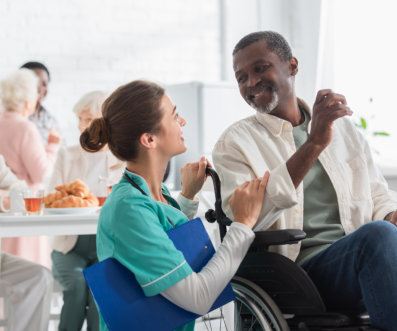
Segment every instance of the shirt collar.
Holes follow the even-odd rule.
[[[140,176],[125,169],[125,171],[126,175],[134,181],[150,198],[151,195],[149,189],[146,182],[143,177]],[[127,181],[124,177],[123,180]]]
[[[292,132],[292,126],[290,122],[273,115],[264,113],[261,113],[257,111],[255,115],[259,123],[263,126],[273,135],[277,137],[281,135],[283,131]],[[311,117],[311,110],[309,106],[302,100],[298,98],[298,105],[302,107]]]
[[[150,192],[147,184],[144,178],[126,169],[125,170],[126,175],[130,178],[146,193],[148,197],[151,197],[151,193]],[[162,193],[165,194],[167,193],[164,188],[163,185],[164,185],[162,182]],[[124,178],[123,179],[124,181],[128,181]]]

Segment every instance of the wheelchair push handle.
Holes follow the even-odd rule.
[[[222,209],[221,186],[220,180],[218,175],[214,169],[207,167],[206,170],[206,174],[210,176],[213,182],[215,195],[215,210],[210,209],[205,213],[205,217],[208,222],[212,223],[216,221],[223,226],[230,226],[232,222],[225,214]]]
[[[306,237],[306,233],[299,229],[286,229],[282,230],[271,230],[256,232],[256,237],[252,246],[263,247],[267,250],[267,246],[276,245],[293,244],[298,242]],[[220,180],[218,175],[214,169],[207,167],[206,170],[207,175],[211,176],[213,182],[215,195],[215,210],[210,209],[204,214],[207,221],[211,223],[218,222],[220,230],[221,238],[222,240],[226,232],[226,226],[230,226],[232,222],[225,214],[222,209],[221,186]]]

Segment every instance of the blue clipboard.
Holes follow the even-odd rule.
[[[114,258],[109,258],[88,268],[83,271],[87,283],[99,308],[101,314],[107,326],[110,331],[131,330],[173,330],[199,317],[200,316],[181,308],[172,303],[159,294],[151,297],[145,296],[133,273]],[[167,232],[177,249],[183,252],[186,260],[195,272],[199,272],[207,263],[215,252],[214,248],[200,218],[197,218]],[[212,306],[211,311],[235,299],[232,288],[229,283]]]

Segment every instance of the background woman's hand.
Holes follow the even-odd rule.
[[[188,163],[180,169],[182,185],[182,190],[181,194],[186,198],[193,200],[195,196],[201,189],[205,181],[207,176],[205,171],[207,166],[212,167],[212,166],[209,162],[205,157],[201,157],[201,159],[197,162],[192,163]]]
[[[51,129],[49,132],[48,139],[48,143],[60,144],[61,140],[61,136],[59,134],[55,129]]]
[[[248,181],[239,186],[234,192],[232,196],[229,200],[229,203],[234,216],[234,221],[242,223],[252,229],[256,225],[263,204],[265,191],[270,174],[267,170],[263,177]]]

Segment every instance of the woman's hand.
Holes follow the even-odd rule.
[[[197,162],[192,163],[188,163],[180,169],[182,185],[182,190],[181,194],[188,199],[193,200],[195,196],[201,189],[206,179],[206,170],[205,172],[207,166],[212,168],[212,166],[209,162],[205,157],[201,157],[201,159]]]
[[[55,129],[51,129],[49,132],[48,139],[48,143],[60,144],[61,140],[61,136],[59,134]]]
[[[270,174],[267,170],[263,177],[248,181],[239,186],[234,192],[232,196],[229,200],[229,203],[234,216],[234,221],[242,223],[252,229],[256,224],[263,204],[265,191]]]

